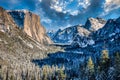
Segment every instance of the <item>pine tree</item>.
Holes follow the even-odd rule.
[[[94,64],[91,57],[90,57],[88,61],[87,67],[89,71],[93,73],[94,71]]]
[[[66,76],[64,73],[64,70],[60,69],[58,72],[58,74],[59,80],[65,80]]]
[[[108,71],[110,67],[110,61],[109,54],[108,50],[104,49],[106,50],[102,50],[100,60],[98,67],[97,71],[98,69],[97,73],[98,71],[97,78],[97,79],[102,80],[107,80],[108,78],[108,74],[109,76]]]
[[[110,65],[110,62],[108,50],[103,50],[102,53],[100,63],[100,71],[105,71],[106,74],[108,70]]]
[[[103,50],[102,53],[102,59],[109,59],[108,50]]]
[[[89,80],[95,80],[94,71],[94,64],[91,57],[90,56],[87,64],[88,77]]]
[[[47,74],[47,67],[49,66],[45,65],[43,68],[43,76],[42,80],[47,80],[48,75]]]

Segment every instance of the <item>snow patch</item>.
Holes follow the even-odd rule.
[[[113,33],[108,35],[110,36],[108,37],[111,37],[115,35],[117,33]]]

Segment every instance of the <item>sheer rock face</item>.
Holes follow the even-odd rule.
[[[51,44],[52,42],[48,36],[47,36],[45,28],[40,24],[40,17],[37,15],[30,12],[26,10],[20,10],[22,11],[18,10],[16,11],[8,11],[9,13],[13,18],[18,26],[20,26],[20,28],[22,28],[29,36],[43,44]]]
[[[19,29],[19,28],[11,16],[6,10],[1,7],[0,8],[0,51],[1,53],[2,47],[4,51],[4,48],[8,47],[9,49],[10,47],[14,49],[11,50],[14,50],[22,48],[23,46],[25,47],[27,46],[28,48],[43,49],[44,45],[43,45],[39,43],[37,43],[39,42],[35,40],[27,35],[23,30]],[[26,47],[25,49],[27,49]],[[6,51],[8,51],[7,49]],[[21,51],[22,53],[22,50]]]
[[[104,19],[98,18],[89,18],[86,23],[84,27],[89,30],[92,31],[96,31],[104,26],[106,22]]]

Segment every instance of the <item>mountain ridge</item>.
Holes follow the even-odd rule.
[[[62,44],[63,43],[69,42],[72,43],[69,41],[72,41],[77,33],[79,33],[79,35],[84,36],[88,36],[92,33],[98,30],[104,26],[106,22],[104,19],[100,18],[96,17],[98,18],[88,18],[85,24],[86,25],[77,25],[69,27],[66,28],[62,30],[60,29],[52,34],[53,33],[49,33],[53,36],[52,37],[50,36],[52,40],[56,43],[60,43],[60,40]],[[70,34],[67,33],[69,29],[69,32],[71,30]],[[70,37],[72,38],[68,39],[70,35],[72,36]],[[60,38],[63,37],[64,36],[64,38]]]

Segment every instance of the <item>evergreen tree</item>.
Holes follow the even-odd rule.
[[[45,65],[43,68],[43,76],[42,80],[47,80],[48,75],[47,74],[47,67],[49,66]]]
[[[102,59],[105,59],[103,60],[108,59],[109,59],[109,57],[108,50],[103,50],[102,53]]]
[[[93,73],[94,71],[94,64],[91,57],[90,57],[88,61],[87,67],[90,72]]]
[[[64,73],[64,70],[60,69],[58,72],[58,76],[59,80],[65,80],[66,76]]]
[[[91,57],[90,56],[87,64],[87,66],[88,78],[90,80],[95,80],[94,71],[94,64]]]
[[[105,71],[106,74],[110,66],[110,62],[108,50],[103,50],[102,53],[100,63],[100,71]]]
[[[99,63],[97,71],[97,79],[100,80],[107,80],[108,78],[108,74],[109,76],[108,71],[110,67],[110,62],[108,50],[104,49],[106,50],[102,50],[100,60],[101,61],[97,63]]]

